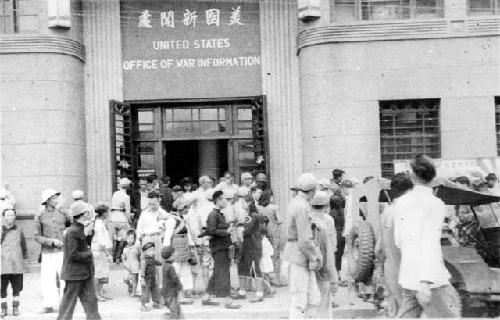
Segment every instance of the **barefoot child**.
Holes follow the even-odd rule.
[[[141,257],[140,272],[141,294],[141,311],[149,311],[149,309],[146,305],[152,298],[153,302],[153,309],[161,309],[160,300],[160,293],[158,283],[156,276],[156,266],[161,266],[162,264],[156,259],[155,254],[155,243],[149,242],[144,245],[142,249],[143,253]]]
[[[179,319],[183,318],[179,300],[179,295],[183,288],[181,283],[178,277],[172,264],[173,258],[174,248],[170,246],[167,246],[163,248],[161,253],[164,260],[163,269],[163,284],[162,293],[166,305],[170,310],[170,319]]]
[[[23,288],[23,270],[24,272],[23,259],[28,259],[28,255],[24,233],[15,225],[16,215],[14,209],[5,209],[2,213],[3,223],[1,235],[1,318],[7,316],[7,288],[10,282],[13,294],[12,312],[13,316],[19,316],[19,295]]]
[[[128,286],[128,292],[130,297],[134,297],[137,293],[138,279],[140,268],[140,254],[139,249],[135,243],[136,239],[135,230],[128,230],[126,237],[127,245],[124,249],[122,255],[123,266],[126,270],[124,277],[124,281]]]

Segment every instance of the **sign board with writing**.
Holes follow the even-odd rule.
[[[465,176],[476,179],[485,177],[489,173],[493,173],[500,174],[500,157],[493,157],[491,158],[454,159],[434,159],[438,176],[448,178],[452,177]],[[404,172],[409,172],[411,169],[410,164],[411,160],[394,160],[394,167],[395,173]]]
[[[217,1],[123,0],[121,4],[122,56],[124,100],[150,100],[196,98],[212,98],[254,96],[261,94],[261,67],[259,9],[258,2]]]

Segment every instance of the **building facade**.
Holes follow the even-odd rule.
[[[41,191],[48,187],[60,190],[67,199],[75,188],[85,190],[89,201],[110,200],[117,179],[121,174],[137,178],[154,172],[159,176],[170,175],[175,183],[183,176],[220,175],[225,171],[266,170],[269,174],[278,204],[284,212],[291,186],[299,173],[308,171],[326,179],[337,166],[359,180],[366,176],[390,175],[393,171],[393,160],[404,160],[422,152],[443,160],[498,156],[497,135],[500,117],[500,16],[498,1],[466,0],[322,0],[298,2],[289,0],[140,1],[100,0],[8,0],[0,2],[0,179],[18,198],[17,210],[27,225],[39,208]],[[299,20],[297,15],[309,6],[317,15]]]

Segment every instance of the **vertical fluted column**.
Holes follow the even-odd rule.
[[[283,214],[289,197],[289,190],[302,170],[301,135],[298,59],[296,53],[297,17],[297,4],[295,0],[260,0],[261,16],[261,38],[263,91],[267,98],[268,125],[272,187],[275,192],[275,197]]]
[[[87,148],[88,192],[89,201],[105,200],[109,201],[111,197],[112,185],[111,176],[110,149],[109,100],[122,100],[121,40],[120,23],[120,9],[119,0],[88,0],[84,2],[84,42],[86,47],[87,59],[85,70],[85,94],[86,116]]]

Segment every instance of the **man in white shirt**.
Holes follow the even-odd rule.
[[[139,218],[136,231],[137,240],[137,244],[140,248],[147,243],[151,242],[155,244],[155,257],[161,257],[162,243],[164,232],[164,222],[168,219],[169,215],[167,212],[160,207],[160,197],[159,193],[155,191],[151,191],[148,195],[148,208],[142,212]],[[162,285],[162,281],[161,267],[157,267],[157,277],[160,288]]]
[[[429,318],[456,318],[460,317],[458,292],[449,284],[450,275],[444,264],[440,241],[441,235],[441,230],[447,210],[444,203],[434,195],[430,184],[436,175],[436,170],[431,159],[426,156],[417,156],[411,164],[412,171],[411,176],[415,185],[413,189],[399,198],[394,205],[394,238],[395,244],[401,251],[401,261],[399,273],[399,283],[403,289],[402,303],[398,316],[402,318],[419,318],[423,312]]]

